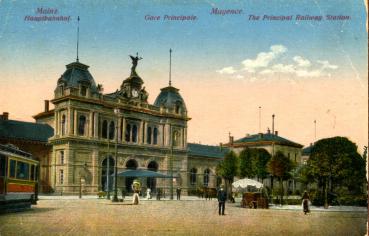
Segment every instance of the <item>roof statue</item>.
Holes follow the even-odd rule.
[[[135,57],[131,55],[128,55],[131,57],[132,61],[131,75],[136,75],[136,69],[138,62],[138,61],[142,59],[142,57],[138,57],[138,53],[136,53],[136,57]]]

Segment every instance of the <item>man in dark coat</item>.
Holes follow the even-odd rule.
[[[225,208],[225,202],[227,198],[227,194],[222,185],[220,189],[220,191],[219,189],[217,196],[218,194],[218,199],[219,207],[218,212],[219,210],[219,215],[226,215],[224,214]]]
[[[179,186],[176,190],[177,196],[177,200],[180,200],[181,194],[181,189]]]

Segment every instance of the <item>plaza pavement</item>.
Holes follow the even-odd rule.
[[[217,203],[215,199],[208,201],[194,197],[183,196],[180,201],[165,199],[161,201],[141,199],[140,205],[131,205],[131,197],[126,197],[124,202],[113,203],[105,199],[99,199],[95,196],[83,196],[81,200],[76,196],[40,196],[38,203],[29,210],[23,212],[2,214],[0,218],[0,235],[117,235],[249,235],[351,235],[366,235],[367,208],[359,207],[330,207],[326,209],[313,206],[310,214],[304,215],[300,206],[273,206],[269,209],[247,209],[239,207],[239,202],[234,204],[226,204],[226,216],[219,216],[217,210]]]

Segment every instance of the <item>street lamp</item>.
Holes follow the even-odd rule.
[[[117,173],[118,169],[117,168],[118,162],[117,153],[118,135],[118,123],[119,119],[118,119],[120,112],[120,111],[117,107],[116,109],[115,107],[114,112],[116,116],[115,129],[115,162],[114,179],[115,179],[114,184],[114,195],[112,201],[113,202],[118,202],[117,191]]]
[[[170,158],[170,200],[173,200],[173,170],[173,153],[174,139],[176,139],[175,131],[174,133],[172,130],[171,135],[171,141]]]

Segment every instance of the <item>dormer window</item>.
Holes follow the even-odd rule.
[[[59,85],[59,93],[60,95],[64,95],[64,85]]]
[[[81,96],[86,96],[87,92],[87,87],[82,85],[80,90]]]

